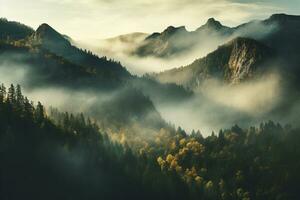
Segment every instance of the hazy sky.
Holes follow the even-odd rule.
[[[300,14],[300,0],[199,0],[0,0],[0,16],[13,20],[19,21],[35,28],[40,24],[44,22],[48,23],[60,32],[68,35],[77,40],[89,40],[103,38],[136,31],[141,32],[149,32],[160,31],[170,25],[186,25],[188,30],[192,30],[204,23],[210,17],[214,17],[219,20],[224,24],[232,26],[253,19],[259,19],[268,17],[271,13],[283,12],[293,14]]]

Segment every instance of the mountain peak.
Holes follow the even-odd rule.
[[[46,23],[41,24],[37,29],[36,32],[37,35],[52,35],[61,36],[60,34],[49,25]]]
[[[173,27],[175,26],[170,26],[166,29],[165,29],[163,33],[170,33],[170,34],[181,31],[186,32],[188,31],[186,30],[185,26]]]
[[[46,23],[42,23],[38,28],[37,30],[48,29],[52,29],[52,27]]]
[[[209,27],[216,28],[220,28],[224,26],[218,21],[213,18],[209,18],[207,21],[207,23],[205,25]]]
[[[300,16],[298,15],[289,15],[282,13],[278,13],[280,14],[274,14],[268,19],[264,21],[271,22],[276,22],[283,23],[287,21],[297,21],[295,20],[299,21],[300,20]]]
[[[197,31],[205,29],[208,29],[219,30],[225,27],[218,21],[213,18],[209,18],[206,23],[197,29]]]
[[[39,42],[40,43],[58,43],[66,45],[69,45],[70,43],[65,37],[65,36],[61,34],[54,29],[49,25],[45,23],[42,23],[37,29],[33,36],[33,38],[34,40]]]
[[[147,39],[144,40],[154,39],[162,37],[167,37],[167,38],[173,35],[173,34],[180,33],[185,33],[189,31],[187,31],[185,26],[173,27],[175,26],[169,26],[161,33],[156,32],[152,34],[145,38]]]
[[[207,24],[213,24],[218,22],[218,21],[214,19],[216,18],[211,17],[213,18],[209,18],[206,23]]]

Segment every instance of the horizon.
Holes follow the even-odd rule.
[[[186,0],[182,2],[177,0],[169,0],[165,2],[151,1],[140,2],[135,0],[131,0],[125,4],[115,0],[111,1],[103,0],[80,0],[75,3],[69,0],[57,1],[59,0],[42,0],[40,1],[32,0],[24,2],[17,2],[17,0],[3,0],[3,5],[0,9],[1,16],[11,21],[17,21],[31,27],[36,30],[40,24],[47,23],[56,30],[61,33],[69,36],[75,40],[87,43],[94,41],[118,36],[134,32],[150,33],[155,32],[161,32],[167,27],[172,25],[176,27],[184,25],[188,31],[192,31],[203,24],[212,17],[219,21],[224,25],[233,27],[246,22],[257,19],[264,19],[276,13],[283,13],[293,15],[297,15],[300,8],[300,2],[293,0],[288,3],[283,3],[277,0],[259,0],[255,1],[245,0],[219,0],[215,1],[209,0],[205,0],[194,2],[191,0]]]
[[[300,15],[287,13],[283,12],[278,12],[276,13],[272,13],[269,15],[265,17],[261,18],[254,18],[250,20],[241,22],[231,26],[222,22],[222,21],[217,18],[213,17],[209,17],[201,24],[200,24],[193,29],[189,29],[185,24],[175,26],[175,25],[171,24],[161,29],[161,30],[149,32],[144,31],[140,31],[124,32],[119,34],[106,37],[102,38],[91,38],[81,39],[75,38],[70,35],[65,33],[64,30],[59,30],[51,24],[47,22],[46,21],[41,23],[34,27],[21,21],[20,21],[13,19],[8,18],[4,16],[0,16],[0,19],[4,19],[11,22],[15,22],[20,23],[27,26],[31,28],[35,31],[43,24],[47,24],[48,25],[59,33],[66,36],[70,37],[76,44],[76,46],[80,45],[79,46],[90,49],[89,48],[93,49],[93,46],[90,45],[96,40],[100,40],[98,41],[116,38],[120,36],[133,34],[137,33],[150,35],[157,32],[162,32],[168,28],[170,26],[172,26],[176,28],[181,27],[185,27],[185,28],[188,32],[192,32],[196,30],[198,28],[206,24],[209,19],[212,18],[219,22],[224,26],[226,26],[232,28],[236,27],[242,24],[257,20],[263,20],[267,19],[273,15],[280,14],[295,16],[300,16]]]

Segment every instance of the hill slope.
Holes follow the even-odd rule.
[[[232,83],[240,82],[253,76],[256,71],[258,70],[258,66],[264,63],[270,58],[271,54],[271,49],[260,43],[256,41],[251,39],[241,38],[237,38],[226,44],[220,47],[215,51],[209,54],[205,57],[194,61],[192,64],[179,68],[172,69],[158,74],[154,75],[156,79],[162,82],[174,83],[182,85],[186,87],[194,88],[200,85],[202,81],[209,78],[218,79],[225,82]]]
[[[12,21],[8,21],[8,20],[4,18],[0,18],[0,40],[10,40],[10,39],[14,40],[23,39],[27,37],[33,33],[34,31],[33,29],[25,25],[18,22]]]
[[[90,69],[90,70],[102,75],[104,77],[118,78],[119,79],[129,78],[130,76],[129,72],[120,63],[110,60],[105,57],[101,58],[95,55],[88,51],[80,49],[72,45],[66,38],[51,27],[47,24],[41,24],[38,28],[33,34],[24,41],[26,46],[44,48],[57,55],[63,57],[69,61]]]

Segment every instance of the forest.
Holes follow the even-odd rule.
[[[170,126],[157,132],[154,140],[143,145],[128,144],[114,139],[108,133],[100,132],[96,121],[79,113],[60,112],[54,108],[46,109],[40,102],[34,103],[22,94],[20,85],[11,85],[7,88],[2,84],[0,88],[0,134],[1,184],[0,191],[1,199],[154,199],[226,199],[230,200],[271,199],[300,199],[298,183],[300,179],[298,170],[300,166],[299,130],[287,125],[283,126],[270,121],[262,123],[259,127],[251,127],[243,129],[236,125],[227,130],[222,130],[217,134],[213,133],[208,137],[203,137],[199,131],[188,134],[180,127],[176,129]]]

